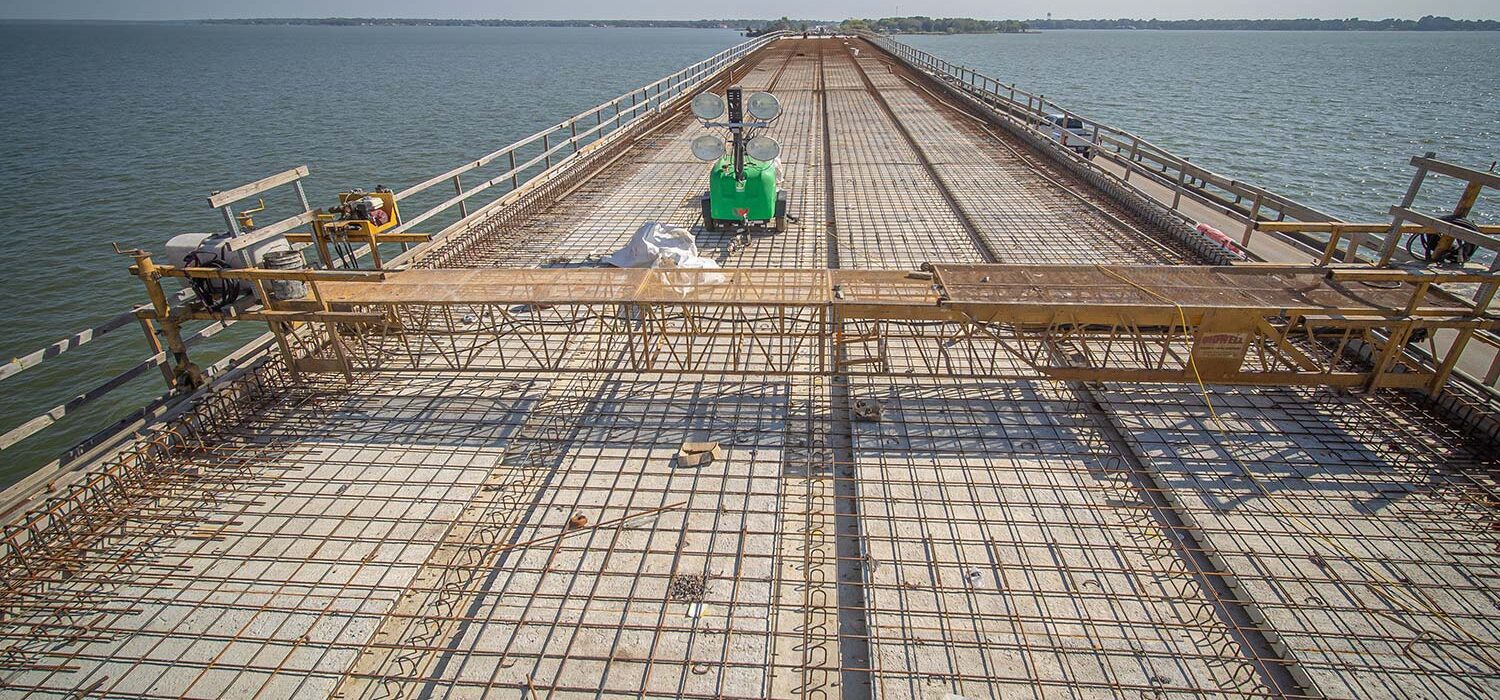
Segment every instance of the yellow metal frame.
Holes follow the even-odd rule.
[[[380,243],[401,243],[422,242],[428,239],[427,234],[389,234],[385,233],[400,225],[401,221],[397,199],[393,192],[339,192],[340,205],[369,196],[383,201],[383,208],[390,213],[390,219],[386,223],[378,225],[366,220],[337,220],[333,214],[319,213],[314,216],[310,234],[287,234],[290,242],[313,242],[325,268],[335,267],[329,244],[337,242],[358,242],[368,245],[374,268],[383,269],[383,261],[379,249]]]
[[[335,373],[456,371],[507,372],[611,371],[759,375],[832,374],[1254,385],[1441,389],[1464,345],[1460,341],[1425,358],[1412,351],[1412,338],[1450,328],[1466,340],[1475,330],[1500,328],[1500,319],[1483,308],[1430,292],[1441,283],[1500,283],[1493,273],[1257,265],[1232,266],[938,265],[925,272],[807,269],[658,270],[605,268],[360,271],[180,269],[150,264],[148,255],[135,268],[151,288],[163,277],[240,279],[260,287],[267,280],[302,280],[310,285],[310,298],[236,312],[237,319],[268,322],[293,372]],[[567,349],[585,341],[618,346],[618,367],[569,366]],[[148,316],[164,324],[223,317],[194,307],[163,313],[159,306]]]

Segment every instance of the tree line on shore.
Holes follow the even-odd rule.
[[[1370,31],[1500,31],[1500,20],[1467,20],[1428,15],[1416,20],[1391,18],[1368,20],[1358,18],[1336,19],[1303,18],[1299,19],[1199,19],[1177,20],[1141,19],[1083,19],[1031,20],[1026,23],[1034,29],[1165,29],[1190,30]]]
[[[921,16],[891,17],[876,19],[848,19],[843,21],[840,26],[845,31],[868,30],[884,33],[930,33],[953,34],[990,33],[1017,33],[1027,31],[1029,24],[1018,20],[983,20],[971,18],[933,18]]]
[[[842,28],[849,31],[864,29],[886,33],[1012,33],[1036,30],[1063,29],[1251,30],[1288,31],[1500,31],[1500,20],[1466,20],[1428,15],[1415,20],[1390,18],[1378,20],[1366,20],[1358,18],[1336,19],[1218,19],[1174,20],[1144,19],[1109,19],[981,20],[969,18],[890,17],[878,19],[848,19],[841,23]]]
[[[1415,20],[1391,18],[1371,20],[1357,18],[1337,19],[1207,19],[1185,20],[1135,19],[1067,19],[989,20],[969,18],[893,17],[874,19],[851,18],[838,23],[826,20],[756,19],[648,20],[554,20],[367,18],[346,17],[324,18],[261,18],[200,20],[206,23],[243,24],[369,26],[620,27],[736,28],[756,33],[779,30],[800,31],[836,25],[846,31],[867,30],[893,34],[914,33],[964,34],[973,33],[1016,33],[1049,29],[1190,30],[1354,31],[1500,31],[1500,20],[1468,20],[1428,15]]]
[[[498,27],[666,27],[689,28],[737,28],[762,27],[775,21],[760,19],[644,20],[617,19],[613,20],[538,20],[516,19],[454,19],[330,17],[326,18],[253,18],[207,19],[200,22],[211,24],[311,25],[352,26],[475,26]]]

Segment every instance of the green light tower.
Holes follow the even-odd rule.
[[[731,86],[724,97],[711,93],[701,93],[692,100],[692,111],[708,129],[726,129],[730,147],[727,153],[725,133],[705,134],[692,141],[694,157],[714,163],[709,172],[709,190],[701,199],[705,230],[718,231],[722,227],[735,226],[740,232],[755,229],[784,231],[788,199],[777,183],[777,163],[779,145],[773,138],[755,133],[768,127],[781,113],[779,102],[771,93],[757,92],[745,97],[740,86]],[[714,121],[727,116],[727,121]]]

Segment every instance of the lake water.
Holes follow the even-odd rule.
[[[312,167],[307,189],[317,207],[343,187],[408,186],[743,40],[732,31],[677,29],[382,28],[164,25],[0,24],[0,301],[0,357],[21,355],[125,309],[143,293],[109,243],[157,249],[176,232],[216,230],[223,222],[205,205],[205,194],[301,164]],[[1378,218],[1406,187],[1409,156],[1432,149],[1457,162],[1486,167],[1500,153],[1500,33],[1428,34],[1059,31],[1035,35],[918,36],[905,39],[921,48],[1055,98],[1087,115],[1126,128],[1218,171],[1277,190],[1350,218]],[[94,345],[0,383],[0,430],[8,429],[138,361],[145,353],[138,331],[124,329]],[[0,483],[10,482],[160,388],[153,374],[47,434],[0,453]],[[226,332],[208,351],[226,349],[257,329]],[[263,222],[290,211],[280,200]]]
[[[935,55],[1045,96],[1099,121],[1129,130],[1221,174],[1257,184],[1346,219],[1388,220],[1387,207],[1398,203],[1413,175],[1409,157],[1433,151],[1446,160],[1484,169],[1500,157],[1500,32],[1383,32],[1133,31],[1081,30],[1008,35],[910,36],[902,40]],[[1456,190],[1448,187],[1426,202],[1451,211]],[[1491,223],[1500,212],[1500,197],[1493,197],[1477,214]]]

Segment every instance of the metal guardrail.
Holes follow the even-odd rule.
[[[508,182],[512,191],[526,181],[579,153],[589,144],[599,141],[645,115],[650,114],[699,85],[718,71],[780,37],[782,31],[741,43],[656,81],[607,101],[486,155],[399,191],[394,197],[398,202],[447,182],[455,190],[452,196],[416,215],[404,217],[401,224],[387,233],[400,234],[456,207],[461,220],[471,215],[468,204],[472,197],[491,188]],[[235,240],[235,248],[243,248],[286,232],[311,221],[305,213],[267,225]],[[505,169],[466,189],[462,178],[491,165]]]
[[[664,78],[611,100],[472,162],[396,193],[399,200],[447,181],[452,183],[455,195],[425,212],[406,220],[390,233],[400,233],[408,226],[420,223],[443,211],[458,206],[461,216],[459,220],[433,234],[430,240],[402,254],[388,263],[388,267],[400,267],[447,243],[452,235],[463,230],[480,215],[508,204],[528,185],[567,172],[584,157],[631,131],[629,127],[643,122],[647,115],[665,112],[727,68],[787,33],[775,32],[737,45]],[[468,173],[499,161],[504,157],[504,170],[465,191],[461,178]],[[474,210],[467,209],[466,201],[475,194],[506,182],[510,185],[505,194]]]
[[[1254,233],[1328,232],[1327,224],[1341,221],[1337,217],[1285,196],[1212,171],[1176,155],[1134,133],[1094,120],[1043,96],[1003,82],[962,65],[952,63],[880,34],[860,31],[859,35],[912,65],[1016,119],[1050,139],[1051,126],[1046,116],[1058,114],[1081,121],[1096,137],[1096,153],[1124,168],[1124,181],[1139,175],[1170,189],[1173,198],[1168,207],[1177,212],[1185,199],[1199,202],[1245,225],[1239,243],[1248,245]],[[1500,254],[1500,227],[1478,226],[1480,236],[1447,223],[1403,215],[1394,208],[1391,213],[1412,222],[1423,223],[1426,230],[1435,230],[1478,244],[1483,249]],[[1499,189],[1500,175],[1485,173],[1435,159],[1431,153],[1411,160],[1418,169],[1417,187],[1425,173],[1432,172],[1468,181],[1483,180],[1484,186]],[[1391,252],[1399,235],[1366,241],[1362,224],[1350,224],[1339,231],[1351,235],[1344,242],[1356,252],[1368,246],[1374,249],[1362,260],[1383,264],[1391,262]],[[1389,233],[1411,233],[1410,227],[1400,230],[1386,226]],[[1346,252],[1344,261],[1355,262],[1357,255]],[[1307,222],[1310,226],[1298,227],[1289,222]],[[1339,241],[1337,236],[1328,245],[1335,247]],[[1288,224],[1260,227],[1271,222]],[[1402,207],[1410,207],[1410,196]],[[1321,256],[1326,261],[1333,255]]]
[[[1432,153],[1411,159],[1418,172],[1402,203],[1389,209],[1393,218],[1390,224],[1349,223],[1296,200],[1203,168],[1131,132],[1089,118],[1052,100],[876,33],[858,31],[858,35],[915,68],[1011,118],[1051,142],[1050,114],[1080,120],[1096,137],[1096,154],[1123,167],[1125,183],[1135,174],[1169,189],[1171,202],[1157,201],[1185,218],[1193,218],[1180,210],[1183,201],[1196,201],[1243,225],[1239,243],[1247,246],[1258,231],[1311,254],[1320,265],[1335,262],[1364,262],[1378,267],[1393,264],[1393,254],[1403,236],[1436,232],[1477,246],[1494,256],[1488,270],[1500,270],[1500,226],[1477,226],[1469,230],[1411,209],[1418,190],[1430,172],[1464,181],[1467,189],[1454,213],[1467,214],[1482,189],[1500,190],[1500,174],[1480,171],[1437,160]],[[1455,368],[1453,374],[1500,402],[1500,334],[1479,329],[1448,340],[1459,344],[1477,340],[1487,371],[1470,372]],[[1465,297],[1477,307],[1487,306],[1497,291],[1494,284],[1482,284],[1471,290],[1445,290],[1457,297]],[[1327,234],[1326,242],[1293,238],[1289,234]],[[1080,164],[1115,178],[1121,177],[1079,157]],[[1426,353],[1436,357],[1441,349],[1435,346]]]
[[[402,190],[395,195],[398,201],[450,181],[455,194],[432,208],[407,219],[390,233],[402,233],[456,206],[462,218],[469,216],[467,201],[474,195],[509,181],[512,191],[528,178],[524,174],[544,172],[645,115],[658,111],[694,89],[723,69],[780,37],[785,32],[775,32],[737,45],[661,79],[601,104],[469,163]],[[504,170],[465,190],[462,176],[503,160]]]
[[[586,154],[594,145],[623,133],[644,116],[663,111],[729,66],[780,37],[784,32],[764,35],[725,50],[656,81],[605,102],[475,160],[401,190],[395,196],[398,201],[450,182],[455,195],[403,221],[390,234],[403,233],[456,207],[460,220],[432,237],[435,243],[469,217],[500,202],[504,195],[471,212],[468,204],[475,195],[508,182],[507,193],[542,175],[570,166],[580,154]],[[39,434],[63,418],[156,368],[161,368],[167,381],[167,391],[156,403],[183,393],[174,383],[167,350],[157,338],[157,331],[140,315],[144,307],[136,307],[0,366],[0,380],[5,380],[139,320],[145,330],[151,354],[141,362],[0,435],[0,452]],[[232,241],[231,250],[242,250],[264,240],[284,235],[314,220],[300,181],[309,171],[303,166],[208,196],[209,206],[222,211],[227,227],[241,234]],[[243,233],[230,205],[284,185],[294,186],[303,212]],[[183,336],[185,346],[213,336],[235,321],[231,319],[211,324]],[[490,165],[504,169],[465,189],[462,178]],[[170,299],[173,304],[186,300],[192,292],[184,290]],[[420,247],[399,259],[409,259]]]
[[[1169,207],[1176,212],[1184,199],[1200,202],[1244,224],[1240,242],[1247,246],[1259,221],[1272,220],[1334,221],[1336,217],[1285,196],[1214,172],[1176,155],[1136,134],[1087,117],[1042,95],[1006,83],[962,65],[954,64],[883,35],[860,31],[860,36],[897,57],[1018,120],[1051,138],[1047,115],[1060,114],[1080,121],[1097,137],[1096,153],[1124,167],[1126,182],[1133,175],[1144,177],[1170,189],[1174,197]]]

